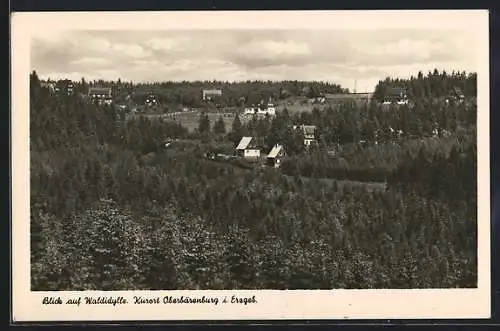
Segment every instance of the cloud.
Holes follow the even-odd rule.
[[[85,57],[83,58],[77,59],[71,62],[72,65],[75,65],[85,67],[102,66],[106,66],[111,64],[111,60],[107,59],[108,58],[90,57]]]
[[[92,38],[78,38],[78,40],[73,40],[72,44],[77,47],[80,48],[86,49],[87,51],[94,52],[98,52],[105,53],[110,51],[112,47],[112,46],[111,42],[104,38],[100,37],[96,37]]]
[[[42,76],[58,74],[84,76],[90,79],[117,79],[140,81],[217,79],[224,80],[270,79],[324,80],[335,82],[352,89],[356,79],[359,90],[372,90],[377,81],[388,76],[408,76],[421,70],[425,72],[436,67],[450,71],[454,69],[470,71],[476,70],[476,36],[466,31],[440,30],[394,30],[380,31],[272,30],[194,31],[78,31],[62,33],[43,33],[32,41],[32,68]]]
[[[267,66],[284,62],[295,63],[303,63],[309,58],[312,53],[307,43],[301,43],[290,40],[282,41],[272,41],[274,40],[258,41],[254,40],[237,48],[237,50],[234,54],[233,60],[237,63],[247,66],[252,67]]]
[[[166,52],[185,50],[188,45],[189,40],[186,38],[153,38],[146,41],[145,44],[146,46],[155,51]]]
[[[112,46],[113,55],[114,54],[127,56],[133,58],[142,58],[147,57],[151,54],[147,51],[141,46],[139,45],[129,44],[116,44]]]

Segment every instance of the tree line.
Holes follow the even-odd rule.
[[[126,101],[128,97],[137,104],[142,105],[148,96],[152,94],[160,104],[170,106],[181,105],[187,107],[199,108],[216,104],[220,107],[240,107],[246,104],[256,104],[262,101],[268,102],[270,98],[275,101],[292,97],[305,97],[320,91],[331,93],[348,93],[348,89],[343,88],[337,84],[317,81],[282,81],[278,82],[272,81],[247,81],[239,82],[217,81],[188,81],[153,83],[135,83],[121,80],[113,81],[98,80],[88,81],[83,78],[79,81],[73,82],[77,93],[86,94],[89,87],[95,86],[112,88],[115,100],[120,103]],[[222,89],[222,95],[214,98],[209,102],[202,100],[202,89]]]

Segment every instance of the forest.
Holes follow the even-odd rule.
[[[477,73],[470,73],[455,71],[448,73],[445,71],[440,71],[434,68],[433,72],[429,71],[425,76],[421,70],[416,76],[412,76],[408,79],[394,78],[388,77],[384,80],[379,82],[376,87],[374,93],[374,98],[379,101],[383,100],[386,90],[392,87],[405,88],[408,92],[408,98],[415,100],[430,100],[449,97],[452,93],[454,89],[460,90],[463,95],[470,98],[475,98],[477,95]]]
[[[115,108],[88,103],[77,95],[55,96],[41,86],[37,73],[30,75],[31,283],[32,291],[85,290],[217,289],[351,289],[374,288],[477,288],[477,211],[476,106],[469,94],[463,104],[444,105],[422,96],[415,105],[383,109],[375,103],[360,107],[350,104],[325,110],[290,114],[285,110],[273,118],[255,118],[243,124],[237,115],[230,129],[221,120],[211,124],[202,113],[198,130],[190,133],[179,123],[142,117],[127,121]],[[280,141],[288,153],[280,169],[247,167],[206,159],[206,153],[215,150],[230,152],[244,134],[255,135],[265,149]],[[318,147],[307,149],[303,146],[300,134],[290,128],[298,123],[318,126]],[[450,75],[441,80],[443,92],[455,83],[466,84],[472,75]],[[432,86],[437,80],[431,75],[414,78]],[[369,183],[380,183],[380,189],[370,189]],[[168,149],[162,148],[166,140],[174,142]]]

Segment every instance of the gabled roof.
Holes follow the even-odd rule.
[[[393,87],[388,89],[386,94],[389,96],[403,96],[407,94],[407,90],[405,88]]]
[[[299,128],[301,129],[303,134],[306,135],[313,135],[315,134],[316,126],[314,125],[303,125],[297,126],[299,125],[294,125],[293,128],[295,130]]]
[[[237,147],[236,146],[236,150],[243,150],[247,148],[250,143],[252,139],[252,137],[242,137],[242,138],[239,143]]]
[[[457,95],[463,95],[463,93],[460,87],[454,86],[453,89],[454,94]]]
[[[282,149],[282,146],[277,144],[278,145],[275,145],[269,153],[267,157],[269,158],[273,158],[277,157],[279,153]]]
[[[213,93],[218,94],[222,93],[222,90],[220,89],[203,89],[203,93],[208,94],[209,94]]]

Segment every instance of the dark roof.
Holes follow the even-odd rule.
[[[60,80],[56,82],[56,86],[59,87],[73,87],[73,82],[71,80],[67,80],[67,79],[65,80]]]
[[[458,87],[454,86],[453,88],[453,92],[457,95],[463,95],[463,94],[462,90]]]
[[[386,94],[388,95],[392,95],[394,96],[399,95],[405,95],[407,94],[407,90],[408,89],[404,88],[393,87],[388,89]]]
[[[221,94],[222,92],[222,90],[220,89],[203,89],[203,93],[208,94]]]
[[[313,135],[315,134],[316,126],[312,125],[304,125],[302,126],[303,134],[306,135]]]

